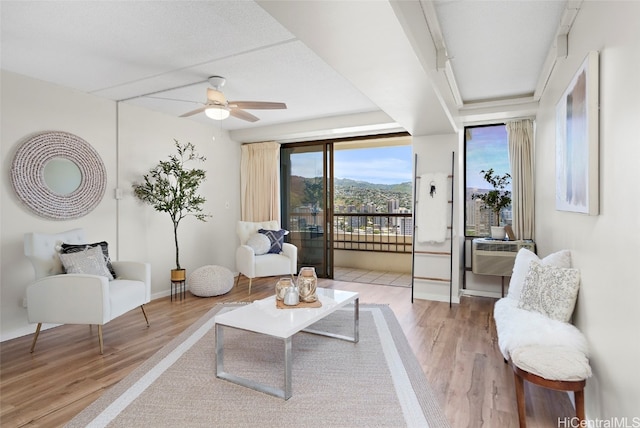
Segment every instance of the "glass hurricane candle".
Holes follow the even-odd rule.
[[[317,299],[316,289],[317,287],[317,276],[314,267],[302,267],[299,273],[297,280],[297,284],[299,289],[300,299],[301,301],[309,303],[315,302]]]
[[[288,288],[293,285],[293,283],[292,279],[287,277],[283,277],[278,280],[275,287],[275,291],[276,299],[282,301],[284,300],[285,292],[286,294],[287,288]]]

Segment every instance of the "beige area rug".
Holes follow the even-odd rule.
[[[219,304],[72,420],[67,427],[305,427],[445,427],[449,426],[391,309],[383,305],[360,305],[360,340],[358,344],[302,332],[293,336],[293,396],[287,401],[216,378],[215,373],[215,333],[213,318],[220,311],[233,310],[237,305]],[[235,329],[225,328],[225,370],[278,387],[283,387],[283,340]],[[315,324],[313,328],[346,335],[353,334],[353,308],[347,306]]]

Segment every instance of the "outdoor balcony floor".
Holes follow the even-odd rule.
[[[411,275],[408,273],[375,271],[343,267],[334,267],[334,280],[340,281],[366,283],[381,285],[387,285],[405,287],[411,287]]]

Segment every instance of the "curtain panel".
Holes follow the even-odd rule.
[[[533,156],[533,122],[529,119],[508,122],[506,126],[508,137],[509,156],[512,175],[512,226],[516,239],[534,239],[534,207]]]
[[[280,179],[279,175],[280,165],[280,144],[276,142],[244,144],[241,147],[241,220],[257,222],[275,220],[280,221]]]

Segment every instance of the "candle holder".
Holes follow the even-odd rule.
[[[291,278],[287,277],[283,277],[278,280],[275,287],[275,291],[276,299],[283,302],[287,289],[293,285],[293,282]]]
[[[317,276],[314,267],[302,267],[298,275],[297,282],[300,297],[300,301],[304,302],[309,303],[317,301],[317,296],[316,292],[317,286]]]

